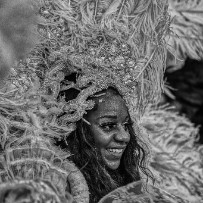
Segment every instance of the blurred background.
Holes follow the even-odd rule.
[[[173,66],[168,66],[165,75],[166,84],[170,86],[169,90],[172,95],[168,94],[164,94],[163,97],[164,102],[174,105],[176,111],[180,113],[185,115],[197,126],[199,126],[200,132],[200,138],[199,143],[203,144],[203,92],[203,60],[197,61],[188,57],[180,69],[173,71],[170,70],[173,69]]]

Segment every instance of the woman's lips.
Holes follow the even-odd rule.
[[[111,148],[107,149],[109,152],[118,153],[122,153],[123,151],[123,149],[120,149]]]
[[[110,158],[114,158],[112,159],[117,158],[121,158],[122,155],[125,148],[107,148],[106,150],[107,152],[107,156]]]

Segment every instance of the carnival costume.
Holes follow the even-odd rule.
[[[186,158],[197,158],[191,160],[190,169],[186,163],[183,176],[187,174],[191,184],[187,186],[190,193],[180,193],[179,185],[180,181],[185,188],[184,178],[180,180],[178,174],[182,169],[178,164],[182,158],[172,159],[170,155],[180,151],[172,148],[169,154],[168,147],[173,140],[183,142],[183,152],[187,151],[194,143],[193,133],[186,138],[177,135],[176,140],[174,132],[178,124],[183,124],[190,129],[195,130],[186,119],[164,110],[157,110],[149,106],[157,102],[163,89],[163,75],[165,67],[168,45],[166,39],[172,32],[170,28],[171,19],[168,13],[168,5],[166,0],[97,0],[93,1],[87,0],[38,0],[33,3],[34,9],[40,16],[40,22],[38,26],[39,42],[27,58],[14,66],[0,93],[0,115],[1,145],[2,149],[0,171],[0,196],[2,201],[7,202],[9,190],[13,196],[13,190],[18,187],[24,191],[28,187],[32,198],[29,202],[37,199],[42,202],[89,202],[89,195],[87,183],[79,169],[71,162],[67,160],[71,153],[62,150],[53,143],[54,138],[65,140],[76,128],[76,122],[83,118],[86,113],[94,107],[94,101],[87,99],[94,94],[113,86],[122,96],[125,101],[134,124],[137,137],[149,146],[153,152],[150,161],[150,168],[157,178],[155,186],[144,187],[139,191],[134,192],[130,189],[145,185],[144,181],[136,182],[114,191],[100,201],[105,202],[109,198],[113,198],[109,201],[138,202],[187,202],[188,198],[192,202],[199,202],[203,201],[202,195],[203,183],[201,159],[200,155],[201,147],[197,148],[194,155],[189,154]],[[74,89],[79,92],[78,96],[67,102],[63,96],[59,96],[62,91]],[[166,147],[166,152],[158,146],[160,142]],[[166,167],[168,159],[172,165],[172,169]],[[71,190],[71,196],[66,190],[69,183]],[[191,185],[195,188],[194,193],[191,193]],[[185,134],[180,126],[178,132]],[[165,126],[170,121],[172,128]],[[140,172],[142,179],[147,178]],[[192,172],[197,172],[196,177]],[[172,162],[176,162],[177,168]],[[187,194],[186,199],[182,196]]]

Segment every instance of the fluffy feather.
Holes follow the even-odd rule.
[[[187,56],[193,59],[199,60],[203,59],[203,2],[198,0],[191,0],[187,1],[185,0],[181,1],[175,0],[169,0],[169,11],[173,20],[171,26],[172,31],[170,35],[169,36],[169,49],[172,53],[177,50],[177,58],[184,60]]]
[[[71,155],[67,151],[63,151],[56,147],[53,142],[53,138],[61,138],[70,132],[70,126],[65,125],[61,127],[54,122],[56,118],[61,112],[59,103],[48,100],[51,98],[44,98],[47,103],[42,104],[42,97],[40,95],[36,96],[36,92],[38,92],[41,85],[32,68],[31,67],[17,66],[16,69],[12,69],[11,74],[7,83],[1,91],[0,104],[0,141],[1,139],[0,149],[1,153],[0,158],[0,186],[8,181],[23,180],[35,180],[39,179],[43,181],[48,181],[56,190],[58,195],[64,197],[68,179],[72,190],[72,194],[75,199],[81,197],[84,203],[88,202],[89,194],[85,179],[81,173],[73,163],[67,161],[67,157]],[[75,182],[79,181],[81,187],[75,188]]]
[[[189,120],[184,117],[178,115],[172,111],[172,109],[165,107],[157,109],[150,109],[143,118],[142,122],[149,135],[150,142],[152,155],[150,162],[150,169],[155,176],[157,187],[161,188],[167,192],[187,201],[191,203],[198,203],[203,201],[203,169],[202,160],[203,146],[196,144],[198,137],[198,130]]]

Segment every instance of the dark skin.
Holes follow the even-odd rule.
[[[90,130],[92,131],[97,149],[101,155],[102,159],[107,167],[113,170],[115,170],[119,167],[122,155],[126,147],[130,140],[130,136],[127,127],[129,124],[129,116],[127,108],[124,101],[120,95],[114,95],[111,91],[107,91],[107,93],[101,96],[96,99],[97,109],[89,112],[87,116],[87,120],[90,124]]]
[[[93,100],[95,104],[93,109],[87,111],[83,118],[76,123],[77,129],[67,138],[67,143],[69,143],[69,151],[73,154],[70,158],[82,172],[87,182],[90,193],[90,202],[98,202],[98,200],[116,188],[124,186],[131,182],[140,180],[139,171],[138,173],[139,164],[144,167],[144,159],[145,155],[144,150],[137,142],[135,133],[133,127],[133,122],[130,117],[125,101],[116,89],[110,87],[107,89],[99,92],[89,97],[88,100]],[[70,97],[70,92],[66,95]],[[134,153],[136,149],[136,154]]]

